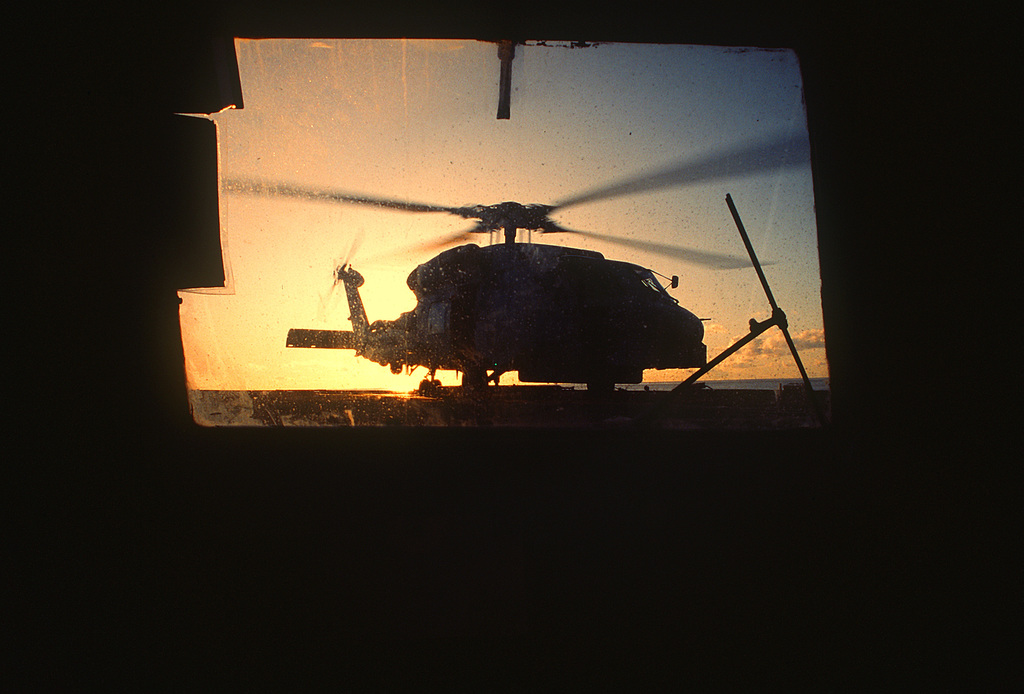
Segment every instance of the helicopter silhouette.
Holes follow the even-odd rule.
[[[656,172],[597,188],[550,205],[512,202],[454,207],[249,180],[224,181],[224,189],[234,193],[285,197],[332,203],[367,205],[416,213],[447,213],[478,222],[473,227],[438,242],[434,248],[464,241],[478,234],[503,234],[503,242],[485,246],[469,243],[452,248],[417,266],[406,279],[418,302],[414,308],[393,320],[368,320],[359,292],[365,279],[345,260],[334,271],[334,281],[343,284],[350,311],[351,331],[293,328],[288,332],[287,347],[349,349],[361,357],[390,368],[393,373],[424,366],[428,372],[420,391],[437,392],[436,370],[461,371],[463,390],[480,390],[513,370],[525,383],[584,383],[590,391],[609,392],[619,383],[641,383],[644,370],[704,367],[708,364],[702,320],[671,297],[652,270],[627,262],[612,260],[595,251],[532,242],[532,233],[588,236],[625,245],[642,245],[645,249],[691,263],[722,269],[750,267],[750,260],[678,246],[653,244],[564,228],[550,216],[570,206],[788,166],[807,164],[806,139],[786,136],[690,160]],[[671,277],[671,288],[678,287],[678,276]],[[527,231],[526,240],[517,240],[520,231]]]

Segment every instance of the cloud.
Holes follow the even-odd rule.
[[[751,357],[775,357],[784,356],[789,353],[789,349],[781,330],[770,330],[742,349],[737,356],[744,355]],[[800,351],[821,348],[825,348],[824,331],[820,329],[809,329],[791,335],[795,346]],[[733,341],[739,340],[742,336],[736,336]]]
[[[772,378],[795,369],[785,338],[781,331],[772,329],[757,338],[726,360],[718,370],[720,377],[757,378],[765,377]],[[823,329],[807,329],[791,335],[793,342],[801,356],[801,361],[813,372],[826,372],[827,364],[822,353],[818,356],[807,354],[812,350],[823,349],[825,345]],[[745,335],[738,335],[733,338],[732,343],[740,339]]]
[[[794,343],[798,350],[809,349],[825,349],[825,338],[823,329],[809,329],[791,335]]]

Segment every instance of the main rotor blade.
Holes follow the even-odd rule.
[[[432,251],[449,246],[453,244],[468,241],[476,234],[485,233],[489,230],[482,223],[469,229],[455,232],[433,241],[428,241],[411,247],[418,251]]]
[[[363,262],[375,262],[384,257],[403,257],[413,253],[418,254],[440,250],[452,245],[470,240],[473,235],[488,231],[483,225],[477,225],[469,229],[463,230],[446,235],[440,238],[423,242],[410,244],[385,250],[379,253],[363,258]]]
[[[281,196],[316,201],[369,205],[411,212],[444,212],[464,217],[474,218],[476,212],[475,208],[450,207],[362,195],[357,195],[341,191],[319,190],[286,184],[267,184],[251,180],[228,180],[224,182],[224,189],[234,193]]]
[[[776,137],[766,142],[750,143],[738,146],[726,151],[682,161],[665,169],[591,190],[563,200],[555,204],[551,210],[627,195],[641,193],[671,187],[705,183],[733,176],[745,175],[771,169],[800,167],[809,164],[810,154],[807,139],[802,136]]]
[[[672,258],[692,264],[715,269],[724,270],[745,268],[750,266],[750,260],[729,255],[697,250],[681,246],[654,243],[590,232],[578,231],[560,228],[559,231],[569,232],[596,239],[610,243]]]

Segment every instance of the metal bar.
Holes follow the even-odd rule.
[[[750,324],[750,332],[725,350],[678,385],[670,392],[674,393],[683,390],[751,341],[773,326],[778,324],[774,317],[760,323],[751,319]]]
[[[828,423],[823,410],[815,394],[811,383],[796,349],[788,330],[785,326],[779,325],[780,328],[785,338],[802,378],[807,396],[814,411],[822,427],[826,427]]]
[[[744,244],[764,290],[770,305],[774,311],[778,307],[753,248],[730,194],[727,194],[725,199],[736,224]]]
[[[497,119],[510,119],[511,63],[515,54],[515,43],[511,41],[500,41],[498,44],[498,56],[501,64],[500,69],[499,95]]]
[[[788,330],[788,324],[784,314],[778,306],[772,293],[737,210],[730,194],[726,194],[726,201],[757,274],[773,311],[772,320],[776,321],[785,338],[802,378],[807,396],[823,428],[827,425],[825,416],[815,395],[811,384]]]
[[[778,324],[777,315],[773,314],[768,320],[759,323],[753,319],[750,320],[750,332],[725,350],[666,394],[660,403],[648,412],[634,420],[633,425],[643,425],[648,424],[660,415],[663,410],[680,394],[689,391],[689,386],[720,363],[767,330]]]

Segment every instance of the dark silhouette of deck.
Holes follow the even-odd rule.
[[[457,387],[441,387],[432,396],[381,391],[296,390],[226,391],[193,391],[190,396],[195,422],[210,426],[314,426],[339,427],[350,426],[586,428],[627,428],[667,399],[670,393],[620,390],[601,395],[559,386],[501,386],[470,394]],[[801,428],[818,426],[813,412],[809,410],[802,389],[782,388],[775,390],[718,390],[699,388],[672,399],[655,420],[643,426],[678,429],[728,429],[749,430]],[[824,409],[829,409],[830,400],[828,391],[815,391]]]

